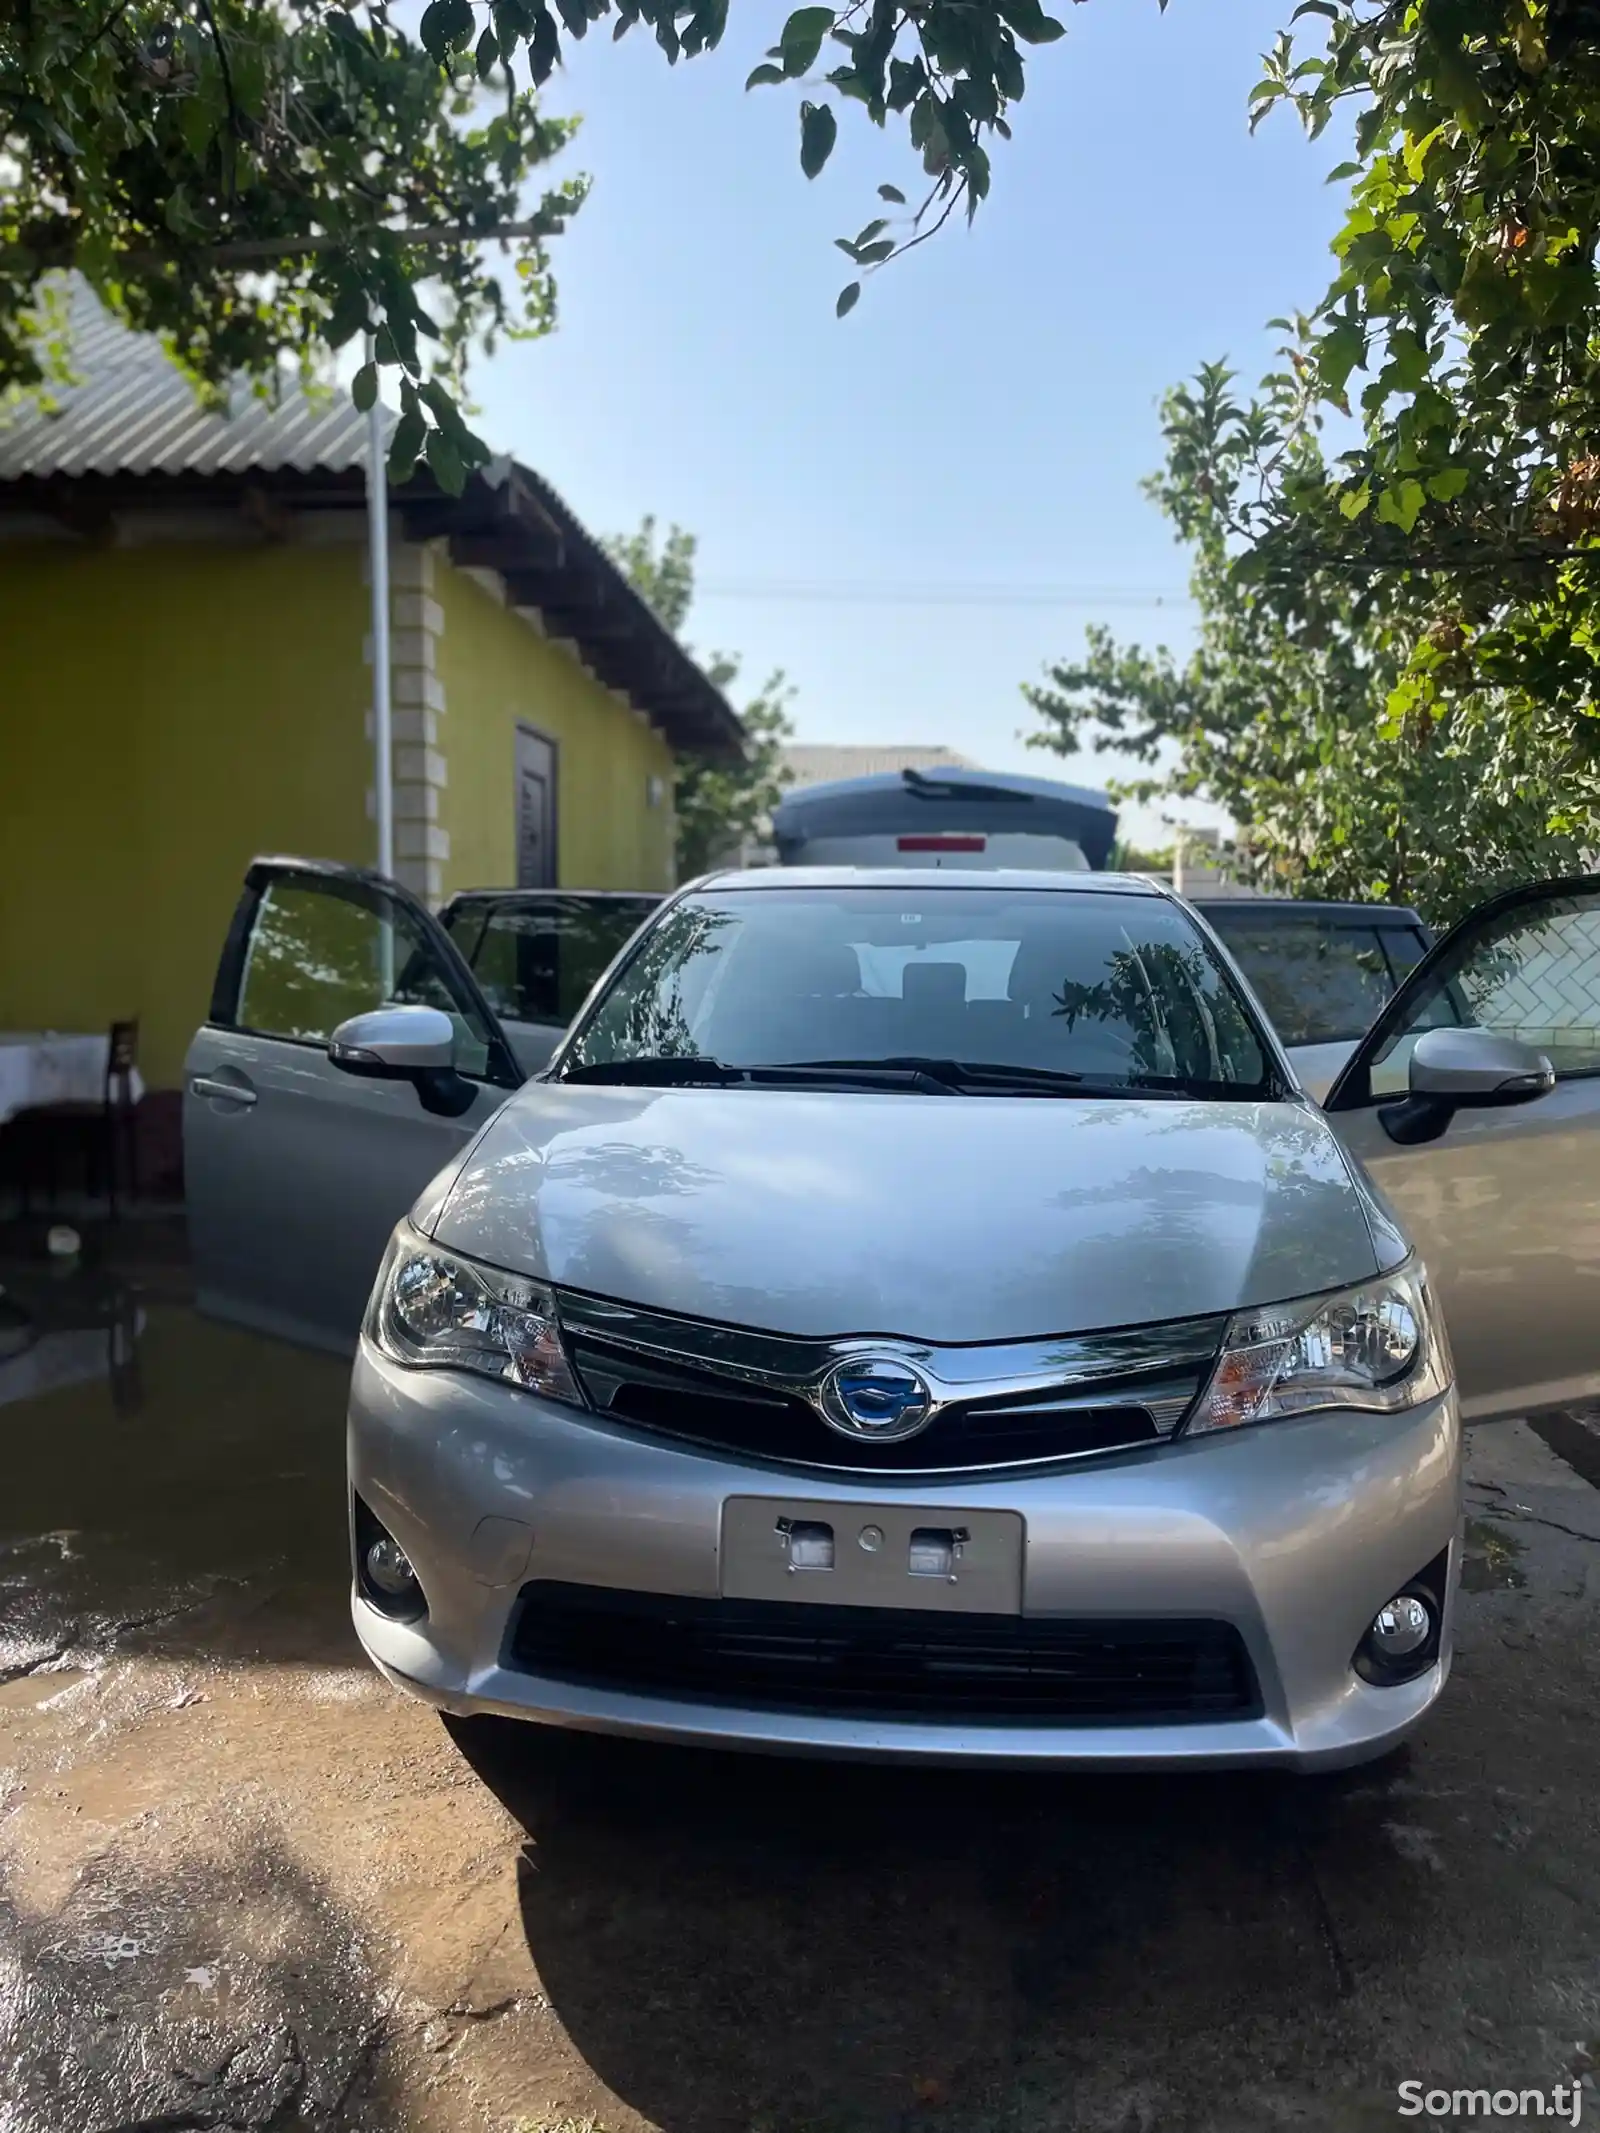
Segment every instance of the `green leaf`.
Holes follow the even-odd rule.
[[[1339,20],[1339,10],[1332,0],[1301,0],[1301,4],[1295,7],[1290,17],[1291,23],[1309,14],[1317,14],[1334,21]]]
[[[368,362],[362,365],[352,381],[351,396],[355,407],[362,413],[369,412],[377,400],[378,386],[378,369],[375,363]]]
[[[392,435],[389,452],[388,471],[393,482],[402,484],[411,478],[426,432],[425,418],[419,409],[413,408],[402,415]]]
[[[892,185],[884,184],[878,187],[879,197],[888,202],[901,205],[906,204],[906,197],[900,189]]]
[[[1015,35],[1031,45],[1053,42],[1065,35],[1064,24],[1044,14],[1039,0],[995,0],[998,12]]]
[[[792,13],[784,25],[778,45],[784,74],[791,78],[803,75],[815,63],[824,38],[832,28],[835,20],[834,9],[826,6],[802,7]]]
[[[1324,394],[1334,400],[1342,397],[1352,370],[1363,360],[1365,352],[1365,334],[1361,325],[1354,320],[1343,319],[1334,323],[1324,336],[1317,350],[1318,379]]]
[[[486,80],[500,59],[500,47],[492,29],[485,29],[478,40],[475,56],[476,67],[480,80]]]
[[[420,22],[418,34],[425,49],[440,64],[445,63],[454,48],[466,45],[476,24],[470,0],[429,0]]]
[[[443,490],[449,495],[458,496],[465,490],[466,470],[455,442],[441,429],[435,428],[428,433],[426,441],[426,454],[429,467]]]
[[[857,265],[866,266],[879,264],[890,257],[897,249],[895,241],[890,238],[881,241],[859,246],[855,254]]]
[[[359,283],[346,283],[339,288],[327,325],[323,328],[322,337],[330,348],[336,349],[344,345],[367,326],[370,315],[370,301],[367,290]]]
[[[1443,502],[1451,501],[1466,489],[1470,478],[1468,470],[1460,467],[1446,467],[1433,476],[1427,483],[1427,492],[1434,499]]]
[[[1345,519],[1351,521],[1358,519],[1368,508],[1371,498],[1370,483],[1362,483],[1359,488],[1347,490],[1340,496],[1338,508]]]
[[[861,294],[861,286],[859,282],[851,282],[841,290],[836,302],[836,317],[843,318],[854,308]]]
[[[1396,485],[1385,488],[1380,495],[1377,508],[1377,517],[1380,523],[1392,524],[1409,536],[1426,501],[1426,494],[1422,484],[1413,478],[1406,478]]]
[[[535,86],[541,85],[549,78],[560,58],[559,32],[554,18],[547,8],[541,7],[534,17],[528,43],[529,70]],[[676,57],[674,50],[668,57]]]
[[[854,241],[857,247],[872,243],[888,225],[884,218],[877,218],[861,230]]]
[[[781,67],[766,62],[754,68],[747,78],[745,85],[747,91],[758,86],[774,85],[782,83],[786,78],[784,71]]]
[[[837,120],[831,107],[807,102],[801,104],[801,167],[807,178],[814,178],[825,165],[834,147],[837,135]]]

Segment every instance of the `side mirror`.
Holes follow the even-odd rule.
[[[1390,1138],[1405,1146],[1433,1141],[1442,1134],[1459,1108],[1485,1109],[1524,1104],[1548,1094],[1555,1087],[1555,1073],[1549,1058],[1514,1039],[1483,1029],[1442,1028],[1425,1032],[1417,1039],[1410,1061],[1407,1098],[1378,1114]]]
[[[369,1011],[346,1020],[335,1029],[326,1050],[330,1063],[359,1078],[406,1081],[414,1085],[423,1108],[440,1116],[461,1116],[473,1104],[474,1088],[454,1067],[455,1028],[448,1014],[426,1006],[393,1006]]]

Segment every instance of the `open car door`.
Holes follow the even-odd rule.
[[[1385,1007],[1330,1090],[1325,1105],[1330,1122],[1402,1218],[1443,1307],[1465,1414],[1470,1420],[1520,1414],[1600,1395],[1600,875],[1507,891],[1478,906],[1432,949]]]
[[[323,862],[276,857],[253,863],[222,954],[208,1018],[193,1040],[185,1065],[184,1150],[189,1227],[201,1309],[303,1342],[345,1351],[353,1348],[368,1295],[392,1226],[524,1078],[474,978],[437,920],[404,889],[374,872]],[[447,1015],[455,1033],[449,1099],[440,1103],[412,1081],[364,1078],[333,1063],[329,1042],[348,1018],[390,1006],[428,1007]]]

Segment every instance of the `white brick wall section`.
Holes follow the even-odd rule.
[[[444,868],[450,857],[449,833],[440,825],[441,797],[448,783],[448,721],[444,687],[437,671],[437,644],[444,631],[444,611],[435,596],[436,558],[430,545],[396,541],[391,548],[391,681],[396,874],[401,883],[433,907],[443,901]],[[365,657],[371,663],[372,647],[369,635]]]

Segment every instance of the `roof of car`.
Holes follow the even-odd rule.
[[[540,888],[475,888],[454,892],[446,902],[445,910],[459,904],[483,902],[502,903],[520,899],[551,901],[602,903],[660,902],[667,892],[655,890],[628,890],[551,887]]]
[[[912,887],[954,889],[1062,890],[1077,893],[1112,893],[1159,897],[1166,892],[1137,876],[1089,871],[986,868],[982,869],[914,868],[875,866],[817,865],[718,871],[692,884],[696,890],[779,890],[789,888]]]
[[[912,790],[935,797],[956,793],[996,793],[1073,804],[1115,816],[1116,808],[1103,792],[1059,781],[953,763],[908,767],[849,776],[786,789],[779,806],[795,813],[810,812],[849,794],[880,795]]]
[[[1354,901],[1318,901],[1266,896],[1208,896],[1202,893],[1184,899],[1211,917],[1234,912],[1260,918],[1288,920],[1298,918],[1352,920],[1379,925],[1422,925],[1420,915],[1410,907]]]

